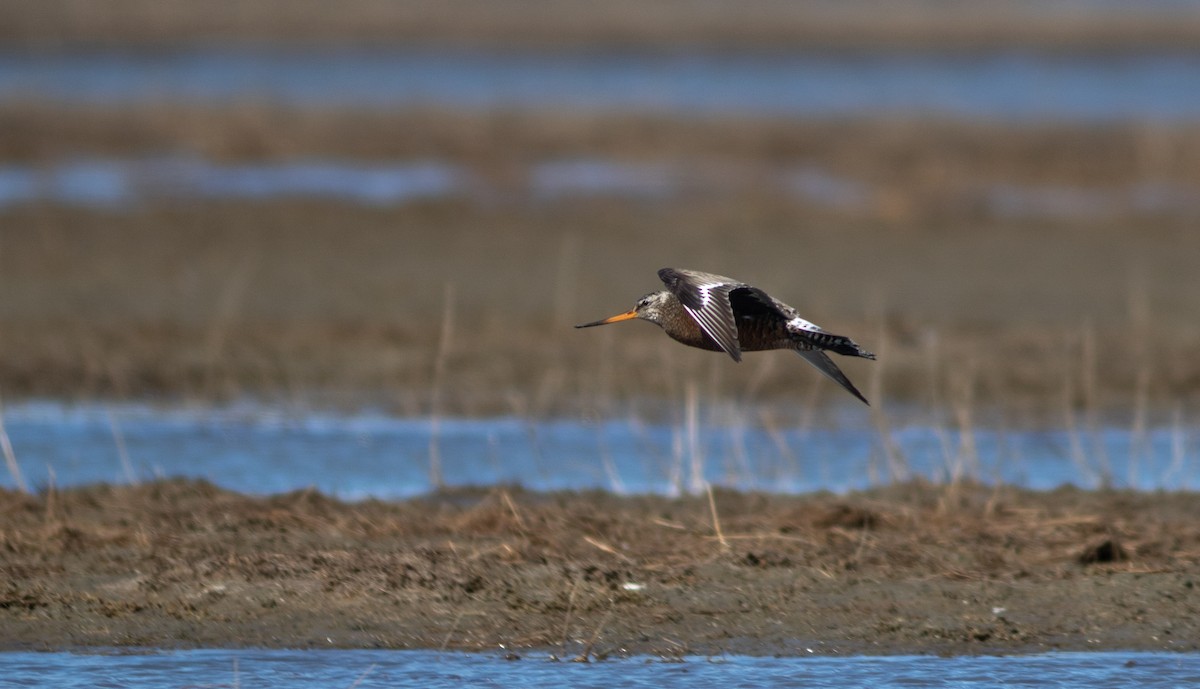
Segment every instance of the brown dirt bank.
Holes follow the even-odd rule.
[[[699,46],[723,48],[973,49],[1027,47],[1056,50],[1079,49],[1101,50],[1174,47],[1193,50],[1200,35],[1200,24],[1194,12],[1145,8],[1136,13],[1124,6],[1109,10],[1095,4],[1074,12],[1039,7],[1039,3],[946,3],[933,0],[904,0],[900,2],[782,2],[778,0],[725,0],[716,2],[611,0],[589,3],[548,3],[537,0],[456,0],[436,2],[390,2],[386,0],[350,0],[336,4],[279,0],[216,0],[200,3],[183,0],[110,0],[101,4],[80,0],[46,0],[36,3],[6,0],[0,3],[0,41],[15,46],[56,49],[99,46],[156,48],[218,43],[251,44],[267,43],[364,46],[429,44],[524,48],[611,47],[662,49]]]
[[[407,501],[346,504],[309,491],[262,498],[237,495],[203,483],[172,481],[132,487],[92,487],[32,496],[0,492],[0,648],[65,648],[83,646],[259,646],[508,649],[600,656],[612,653],[996,653],[1095,649],[1200,650],[1200,502],[1194,494],[1093,493],[1067,489],[1044,493],[974,486],[900,485],[859,494],[786,496],[716,492],[717,534],[707,500],[582,494],[531,494],[518,489],[464,490]]]

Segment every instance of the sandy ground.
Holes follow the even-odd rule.
[[[449,493],[406,502],[346,504],[309,491],[264,498],[233,494],[203,483],[162,482],[134,487],[94,487],[32,496],[0,492],[0,648],[55,649],[94,646],[220,646],[441,648],[594,658],[623,653],[694,654],[998,653],[1104,649],[1200,651],[1200,502],[1194,494],[1089,493],[1065,489],[1046,494],[980,487],[901,485],[850,496],[777,496],[716,492],[717,530],[706,498],[617,497],[609,494],[535,494],[501,488]]]

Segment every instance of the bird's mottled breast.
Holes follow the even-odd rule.
[[[663,320],[661,324],[664,330],[670,337],[683,344],[690,346],[712,351],[722,351],[719,345],[701,329],[699,325],[683,308],[676,300],[673,308],[663,314]]]

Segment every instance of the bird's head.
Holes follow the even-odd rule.
[[[661,325],[663,314],[667,303],[671,297],[671,293],[664,291],[650,293],[640,298],[632,309],[626,312],[596,321],[575,326],[577,328],[590,327],[634,319],[642,319]]]

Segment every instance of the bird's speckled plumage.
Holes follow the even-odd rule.
[[[638,318],[658,324],[672,338],[686,345],[713,351],[723,351],[739,362],[743,351],[791,349],[863,402],[868,402],[824,351],[831,351],[844,355],[875,359],[874,355],[849,338],[828,332],[799,316],[795,309],[751,285],[715,274],[682,269],[664,268],[657,273],[668,290],[649,293],[641,298],[632,310],[606,319],[576,326],[582,328]]]

